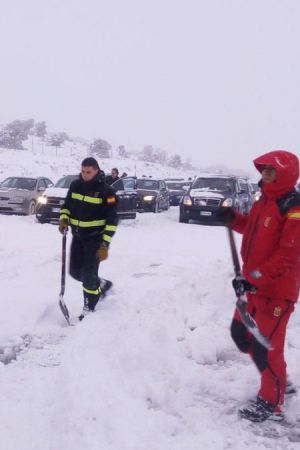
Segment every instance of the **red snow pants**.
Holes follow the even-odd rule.
[[[231,335],[239,350],[250,355],[259,371],[261,376],[261,383],[258,396],[269,403],[277,407],[276,410],[280,410],[280,406],[284,401],[284,394],[286,382],[286,363],[284,357],[284,348],[286,329],[290,316],[294,309],[294,303],[288,300],[280,299],[272,299],[260,296],[257,293],[253,294],[248,294],[247,312],[254,318],[262,334],[269,339],[272,345],[273,349],[269,350],[262,346],[248,331],[241,321],[238,311],[235,309],[233,320],[231,326]]]

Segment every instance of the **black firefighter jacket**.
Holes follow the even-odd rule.
[[[71,227],[73,234],[80,238],[88,238],[94,236],[101,235],[101,240],[106,242],[109,245],[116,230],[118,221],[116,210],[117,198],[113,189],[104,182],[97,176],[89,182],[84,182],[81,177],[72,182],[63,205],[60,211],[60,221],[66,221]]]

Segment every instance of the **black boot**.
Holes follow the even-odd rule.
[[[109,290],[110,290],[113,284],[110,280],[107,280],[102,278],[101,280],[100,278],[100,289],[101,291],[100,296],[100,300],[104,298]]]
[[[257,397],[256,400],[251,402],[247,405],[243,407],[239,408],[239,417],[249,420],[253,422],[262,422],[268,419],[276,421],[281,421],[285,418],[281,412],[275,412],[275,406],[265,401],[259,397]]]
[[[293,384],[289,378],[288,377],[286,381],[285,392],[285,396],[292,396],[296,394],[297,394],[297,389],[295,385]]]

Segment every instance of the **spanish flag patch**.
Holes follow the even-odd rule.
[[[300,220],[300,212],[288,212],[287,214],[287,218],[290,219]]]
[[[114,204],[116,202],[116,198],[113,196],[109,196],[111,197],[107,197],[107,199],[106,199],[108,204]],[[299,217],[300,219],[300,216]]]

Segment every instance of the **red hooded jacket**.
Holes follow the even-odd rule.
[[[261,184],[262,195],[258,201],[253,204],[248,216],[243,216],[236,212],[231,226],[234,230],[243,234],[241,253],[243,261],[243,273],[246,279],[258,289],[258,293],[270,298],[278,298],[297,301],[300,285],[300,194],[294,187],[299,176],[299,160],[294,154],[278,150],[266,154],[254,160],[254,164],[260,173],[265,165],[272,165],[276,170],[276,180],[270,184]],[[252,275],[254,270],[258,274],[258,278]]]

